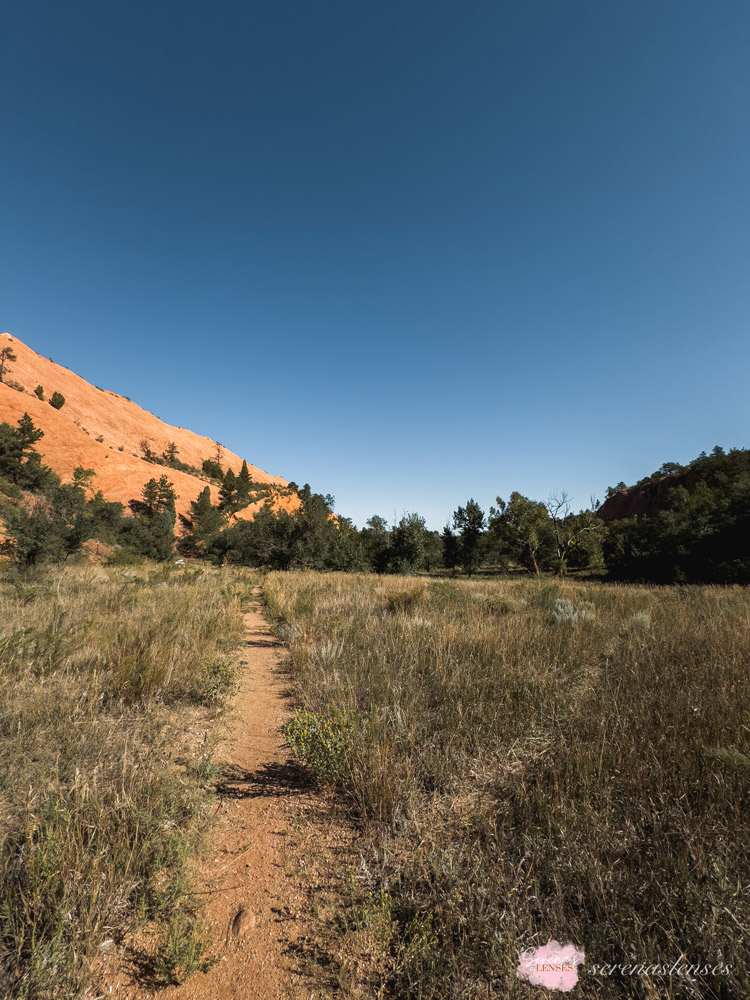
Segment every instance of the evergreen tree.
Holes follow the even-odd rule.
[[[65,398],[59,391],[55,391],[49,401],[50,405],[59,410],[64,406],[65,402]]]
[[[181,521],[186,529],[186,533],[180,545],[181,551],[197,555],[206,555],[224,523],[225,519],[221,511],[212,505],[210,487],[206,486],[195,501],[191,502],[189,518],[181,517]]]
[[[458,553],[460,564],[469,576],[478,568],[481,560],[481,550],[485,520],[484,512],[474,500],[470,499],[465,507],[460,507],[453,513],[453,527],[458,531]]]
[[[140,554],[163,561],[170,557],[174,551],[175,497],[173,485],[163,474],[158,481],[152,478],[144,485],[141,500],[130,500],[129,507],[135,515],[134,524],[128,525],[126,529],[129,545]]]
[[[11,347],[7,346],[0,349],[0,383],[4,381],[4,378],[8,370],[9,363],[17,360],[16,356]]]
[[[397,573],[412,573],[424,568],[426,557],[428,532],[425,526],[425,519],[416,513],[406,513],[400,520],[391,533],[390,570]]]
[[[22,452],[24,454],[32,449],[34,444],[38,442],[44,436],[44,432],[40,429],[36,428],[28,413],[24,412],[23,416],[18,420],[18,437]]]
[[[441,537],[443,549],[443,566],[453,571],[459,563],[459,551],[458,538],[452,531],[449,525],[445,525]]]
[[[0,476],[19,486],[35,491],[44,491],[60,481],[52,470],[42,464],[41,457],[32,446],[44,436],[43,431],[35,427],[27,412],[23,414],[15,428],[7,423],[0,424]]]
[[[249,472],[247,462],[243,460],[241,470],[236,480],[236,506],[238,510],[248,506],[250,499],[250,493],[252,485],[252,478]]]
[[[204,474],[210,478],[220,482],[223,481],[224,476],[224,472],[219,464],[210,459],[205,459],[202,464],[202,470]]]
[[[378,515],[373,515],[366,523],[360,534],[366,562],[375,573],[387,573],[390,557],[390,551],[391,537],[386,520]]]
[[[219,509],[230,512],[234,511],[237,498],[237,479],[230,467],[225,474],[219,493]]]

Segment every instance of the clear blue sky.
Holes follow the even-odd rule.
[[[715,445],[748,446],[750,335],[750,5],[744,0],[522,0],[339,0],[129,2],[8,0],[0,13],[0,327],[97,384],[129,395],[163,419],[212,436],[267,470],[337,496],[337,510],[361,525],[369,515],[418,510],[436,529],[471,495],[485,506],[516,489],[539,500],[565,487],[579,507],[620,480],[634,481],[668,460],[684,462]]]

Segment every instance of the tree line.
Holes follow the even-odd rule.
[[[34,446],[44,435],[25,413],[16,426],[0,423],[0,511],[7,537],[2,547],[21,566],[63,559],[77,552],[91,537],[115,547],[114,561],[184,557],[278,569],[301,568],[384,573],[463,572],[526,570],[533,574],[591,571],[620,580],[664,582],[750,582],[750,451],[739,449],[702,454],[689,467],[699,476],[691,489],[679,484],[667,491],[662,510],[649,517],[632,517],[606,523],[599,515],[597,503],[576,512],[565,491],[542,502],[513,491],[507,500],[499,497],[486,513],[473,498],[455,510],[442,532],[428,529],[423,516],[411,511],[392,523],[374,514],[361,529],[334,511],[334,498],[291,483],[287,491],[299,497],[298,507],[290,511],[261,504],[251,520],[234,516],[251,504],[268,499],[271,487],[253,483],[246,462],[239,473],[222,469],[218,461],[207,460],[202,471],[220,486],[216,504],[207,485],[178,522],[174,487],[165,473],[146,482],[141,494],[126,505],[108,501],[94,487],[94,471],[77,467],[68,485],[43,463]],[[160,456],[162,465],[177,463],[176,451]]]

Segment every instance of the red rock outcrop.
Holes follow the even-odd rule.
[[[0,422],[16,424],[25,411],[45,434],[36,446],[44,461],[65,481],[70,481],[75,467],[93,468],[96,473],[93,487],[101,490],[106,499],[126,504],[130,499],[140,497],[143,486],[151,478],[166,474],[177,492],[177,513],[188,513],[190,502],[209,484],[214,503],[218,498],[218,486],[201,477],[146,461],[142,457],[142,442],[146,442],[153,453],[161,455],[171,442],[177,446],[177,459],[200,470],[205,459],[216,459],[217,442],[186,429],[171,426],[118,393],[97,388],[70,370],[38,354],[18,339],[4,332],[0,337],[0,349],[10,346],[17,359],[10,364],[0,387]],[[271,475],[248,463],[252,480],[275,487],[268,500],[272,508],[292,510],[299,505],[299,497],[282,492],[287,485],[283,478]],[[221,466],[239,473],[243,459],[226,449],[221,449]],[[48,401],[55,391],[65,396],[65,405],[58,411]],[[240,517],[252,517],[262,504],[262,500],[240,512]],[[43,386],[46,399],[40,400],[34,392],[37,385]]]

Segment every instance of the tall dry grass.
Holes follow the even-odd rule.
[[[341,887],[347,915],[340,920],[339,985],[352,995],[434,998],[527,997],[536,993],[515,976],[520,951],[555,940],[572,941],[587,952],[577,995],[601,998],[747,997],[750,990],[746,961],[750,911],[748,849],[750,760],[747,687],[750,658],[750,596],[746,589],[625,587],[549,581],[465,582],[292,573],[269,575],[264,586],[268,607],[288,645],[303,711],[286,732],[298,756],[343,794],[361,820],[360,863]],[[673,963],[682,955],[697,966],[730,966],[716,975],[594,974],[594,966]]]
[[[235,571],[146,567],[121,569],[83,566],[41,570],[24,578],[7,574],[0,579],[0,997],[76,998],[91,981],[91,967],[103,944],[118,940],[136,924],[153,918],[167,928],[178,917],[192,934],[189,891],[190,862],[207,815],[206,760],[195,754],[178,763],[182,731],[199,705],[218,707],[233,688],[236,669],[234,652],[242,633],[241,607],[253,585],[249,577]],[[164,977],[169,978],[170,955],[159,956]]]

